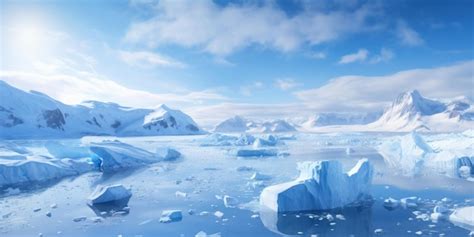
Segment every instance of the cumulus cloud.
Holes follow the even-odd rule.
[[[300,85],[300,84],[295,81],[294,79],[290,78],[286,78],[284,79],[277,79],[275,82],[275,86],[280,89],[283,90],[289,90],[294,88]]]
[[[417,32],[413,29],[404,21],[399,21],[397,25],[396,33],[401,43],[401,44],[409,46],[416,46],[421,45],[425,42],[424,41]]]
[[[415,89],[419,90],[422,95],[431,98],[452,98],[458,96],[473,96],[472,88],[474,88],[474,61],[468,61],[442,67],[423,69],[417,69],[402,71],[390,75],[382,76],[343,76],[332,79],[326,84],[317,88],[295,92],[295,95],[313,109],[320,111],[351,111],[355,110],[370,111],[374,111],[381,110],[396,98],[399,93]]]
[[[362,62],[366,60],[368,56],[369,52],[368,50],[364,49],[360,49],[355,53],[342,56],[338,63],[341,64],[345,64],[357,62]]]
[[[151,47],[155,47],[165,44],[173,44],[186,47],[194,47],[215,55],[225,56],[245,47],[256,45],[274,49],[284,52],[294,50],[305,44],[313,45],[335,40],[347,35],[360,32],[380,29],[378,21],[373,21],[380,16],[380,11],[367,4],[356,6],[350,9],[342,8],[329,11],[317,10],[303,11],[298,14],[290,16],[273,3],[253,4],[246,2],[239,4],[229,4],[221,6],[211,1],[168,1],[164,0],[152,5],[156,11],[151,18],[133,23],[126,34],[125,40],[134,43],[143,43]]]
[[[157,53],[146,51],[127,51],[119,50],[118,53],[120,59],[126,63],[133,66],[137,66],[145,68],[149,68],[158,66],[165,67],[169,67],[182,68],[186,67],[186,64],[166,56]]]

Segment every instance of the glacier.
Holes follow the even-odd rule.
[[[473,175],[474,151],[471,147],[474,147],[474,140],[470,138],[463,133],[431,135],[425,138],[417,132],[413,132],[403,136],[398,136],[382,139],[381,143],[377,148],[378,152],[382,155],[387,165],[405,175],[410,176],[422,175],[434,172],[440,174],[446,175],[450,177],[460,177],[469,178]]]
[[[357,163],[349,172],[343,172],[342,165],[338,160],[328,160],[313,162],[306,162],[298,163],[298,168],[300,172],[300,176],[295,180],[290,182],[270,186],[264,189],[260,195],[260,204],[266,208],[278,212],[306,211],[313,210],[327,210],[342,207],[362,201],[370,197],[370,190],[373,171],[372,167],[367,159],[361,159]]]

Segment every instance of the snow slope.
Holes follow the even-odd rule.
[[[204,133],[195,122],[189,116],[178,110],[171,109],[165,105],[161,105],[154,109],[135,109],[121,106],[117,104],[94,101],[87,101],[79,105],[72,106],[64,104],[39,92],[25,92],[0,81],[0,139],[37,138],[48,138],[81,137],[87,135],[105,135],[128,136],[153,135],[170,135],[199,134]]]

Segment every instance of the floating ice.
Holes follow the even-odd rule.
[[[402,198],[400,201],[401,206],[403,206],[405,208],[416,208],[418,205],[418,197],[413,196],[411,197]]]
[[[104,186],[98,186],[95,190],[89,197],[89,203],[92,205],[111,202],[127,199],[129,199],[132,195],[131,191],[120,184],[116,184],[118,185]]]
[[[251,180],[255,180],[259,181],[264,180],[270,180],[272,177],[268,175],[259,173],[260,172],[255,172],[250,178]]]
[[[51,140],[46,142],[44,146],[53,157],[58,158],[79,158],[88,157],[89,155],[89,150],[87,147],[81,146],[78,144],[74,144],[66,145],[54,140]]]
[[[278,141],[278,140],[275,136],[271,135],[267,135],[269,136],[258,138],[257,137],[253,143],[253,147],[255,148],[259,148],[269,146],[273,146],[277,145]]]
[[[160,222],[163,223],[167,223],[181,221],[182,219],[182,212],[179,210],[164,210],[161,215]]]
[[[274,211],[280,212],[293,211],[320,210],[326,210],[345,206],[351,204],[355,204],[369,197],[373,170],[367,159],[362,159],[349,171],[344,173],[340,162],[335,160],[312,162],[305,162],[297,164],[301,174],[299,178],[293,181],[268,187],[263,190],[260,196],[260,204]]]
[[[224,213],[220,211],[216,211],[214,214],[214,216],[216,216],[218,218],[222,218],[224,215]]]
[[[176,191],[175,196],[177,197],[186,198],[187,197],[187,193],[179,191]]]
[[[449,217],[449,220],[454,224],[460,227],[467,229],[471,231],[474,231],[474,206],[467,206],[469,207],[464,207],[456,209]]]
[[[458,177],[469,178],[474,175],[474,149],[471,148],[474,146],[474,140],[469,138],[462,134],[444,134],[427,136],[428,141],[415,132],[410,133],[412,134],[393,138],[385,139],[377,149],[389,166],[399,171],[403,174],[411,176],[416,175],[437,173],[446,175],[452,177]],[[470,167],[470,172],[465,168],[459,169],[464,166]]]
[[[274,149],[239,149],[241,150],[237,150],[236,155],[240,157],[262,157],[277,156],[278,152]]]
[[[238,200],[230,196],[226,195],[223,198],[223,200],[225,207],[236,207],[238,203]]]
[[[79,217],[73,218],[73,221],[76,222],[81,222],[86,220],[88,218],[84,216]]]
[[[106,141],[99,143],[91,143],[90,149],[101,161],[100,167],[103,172],[113,172],[122,169],[126,168],[130,168],[142,166],[156,162],[160,161],[164,158],[158,157],[152,153],[142,149],[132,146],[128,144],[117,141]]]
[[[221,234],[219,233],[209,234],[205,233],[207,232],[202,231],[198,232],[195,236],[196,237],[221,237]]]
[[[33,182],[43,182],[80,174],[93,169],[92,165],[88,159],[81,159],[72,161],[68,159],[59,160],[51,157],[32,155],[19,155],[21,156],[10,157],[0,156],[0,188],[8,186],[17,185]]]
[[[156,152],[156,156],[160,159],[161,159],[165,161],[170,161],[175,160],[181,157],[181,153],[174,149],[170,148],[158,148]]]
[[[383,204],[386,208],[391,210],[395,209],[399,206],[400,202],[397,200],[390,197],[391,198],[385,199]]]

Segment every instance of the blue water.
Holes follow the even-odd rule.
[[[438,201],[447,196],[453,201],[448,204],[462,206],[474,201],[474,186],[471,182],[439,176],[410,178],[398,176],[385,166],[382,158],[372,147],[377,137],[354,135],[353,137],[323,136],[303,136],[293,141],[288,141],[278,149],[288,152],[290,156],[274,158],[254,159],[244,159],[233,157],[230,147],[201,147],[199,137],[166,137],[120,138],[120,140],[152,151],[158,146],[174,146],[185,156],[176,162],[158,163],[146,168],[121,172],[105,177],[100,173],[89,173],[47,184],[40,184],[36,186],[21,187],[23,193],[0,198],[0,236],[36,236],[40,233],[46,236],[193,236],[201,230],[210,234],[220,232],[222,236],[310,236],[314,234],[321,236],[376,236],[374,229],[383,229],[383,236],[415,236],[415,232],[422,231],[423,236],[438,236],[441,232],[448,236],[467,236],[469,231],[455,226],[448,222],[435,223],[416,219],[411,209],[386,210],[382,204],[384,199],[389,197],[398,198],[416,196],[427,200],[416,210],[429,214],[433,207],[433,200]],[[275,214],[271,212],[258,212],[258,197],[263,187],[254,188],[248,185],[252,172],[239,172],[235,169],[240,166],[248,166],[273,177],[265,185],[289,181],[297,176],[296,163],[305,160],[340,159],[348,168],[361,157],[367,157],[375,166],[376,172],[372,193],[374,201],[364,206],[321,212]],[[120,183],[132,189],[133,197],[128,201],[129,212],[114,216],[106,215],[100,223],[89,220],[74,223],[73,218],[84,216],[89,218],[102,215],[87,205],[87,197],[98,184],[113,184]],[[181,221],[165,224],[159,222],[161,212],[168,209],[182,210],[183,216]],[[222,200],[215,197],[225,195],[235,197],[243,207],[239,208],[225,208]],[[342,214],[346,220],[329,221],[320,217],[329,214]],[[21,141],[22,146],[41,147],[42,141]],[[344,153],[349,143],[356,151],[349,156]],[[186,198],[175,196],[176,191],[188,193]],[[225,215],[220,219],[212,214],[218,210]],[[199,215],[206,210],[209,215]],[[45,216],[50,210],[52,217]],[[76,139],[63,142],[78,142]],[[193,210],[193,215],[188,214],[188,210]],[[42,208],[37,212],[33,212],[37,208]],[[57,208],[50,208],[55,203]]]

